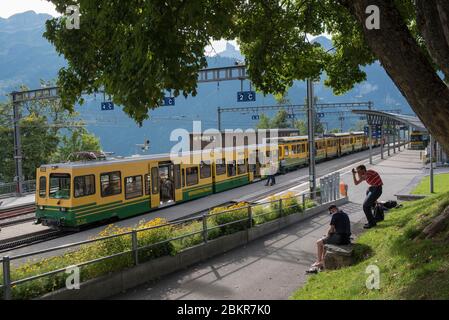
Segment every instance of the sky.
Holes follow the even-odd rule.
[[[35,11],[37,13],[45,13],[49,14],[53,16],[59,16],[60,14],[56,12],[55,7],[51,2],[44,0],[0,0],[0,18],[8,18],[15,14],[20,13],[31,10]],[[213,41],[211,46],[206,47],[205,50],[207,55],[214,55],[225,50],[226,42],[222,40],[220,41]],[[235,41],[229,41],[238,49],[239,47]]]
[[[23,12],[27,11],[32,10],[38,13],[46,13],[55,16],[60,15],[56,11],[54,6],[51,2],[44,0],[0,0],[0,18],[8,18],[12,15]]]

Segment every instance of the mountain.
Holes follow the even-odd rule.
[[[11,16],[7,19],[0,19],[0,97],[4,98],[5,95],[23,84],[33,88],[38,87],[40,83],[40,79],[50,80],[56,78],[58,69],[66,64],[65,60],[57,55],[53,47],[47,40],[42,37],[45,27],[45,21],[52,17],[46,14],[36,14],[33,10]]]
[[[230,58],[239,61],[244,61],[244,57],[241,54],[239,50],[236,50],[235,46],[228,42],[227,41],[224,51],[218,53],[217,56]]]
[[[174,106],[162,107],[150,112],[151,119],[144,122],[141,129],[116,106],[113,111],[101,111],[100,103],[104,100],[99,96],[86,97],[86,105],[76,107],[88,125],[88,130],[99,136],[104,150],[114,152],[121,155],[127,155],[140,152],[136,144],[142,144],[146,139],[150,139],[150,153],[167,152],[178,140],[170,141],[170,135],[175,129],[193,131],[193,120],[202,120],[202,129],[217,128],[217,108],[275,105],[277,101],[270,95],[264,96],[258,93],[255,102],[237,103],[237,91],[250,89],[250,81],[234,81],[230,82],[199,84],[197,96],[185,98],[181,96],[177,98]],[[40,79],[51,80],[56,78],[59,69],[66,64],[65,60],[57,54],[52,46],[42,37],[45,27],[45,21],[52,16],[29,11],[4,19],[0,19],[0,99],[6,99],[5,95],[23,84],[33,88],[39,87]],[[403,113],[411,113],[410,107],[378,62],[363,69],[367,72],[367,81],[357,85],[350,91],[340,96],[335,96],[331,90],[323,85],[324,74],[320,83],[315,85],[315,95],[319,97],[319,103],[348,102],[358,102],[373,101],[376,109],[401,109]],[[253,112],[222,113],[222,128],[250,128],[256,126],[257,120],[252,120]],[[232,44],[228,43],[225,50],[217,55],[208,58],[208,67],[220,67],[234,65],[237,60],[241,61],[245,59]],[[288,93],[288,98],[291,104],[303,104],[306,97],[306,86],[304,82],[295,81]],[[335,114],[327,114],[321,119],[329,128],[340,127],[339,115],[332,108]],[[343,129],[348,130],[360,119],[346,113]],[[332,42],[323,36],[313,39],[328,49],[332,49]],[[295,114],[297,118],[304,117],[304,114]],[[275,111],[266,113],[272,116]]]

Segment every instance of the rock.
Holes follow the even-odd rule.
[[[324,268],[329,270],[333,270],[352,265],[354,263],[353,246],[352,244],[348,245],[340,245],[340,246],[328,244],[324,246],[326,251],[324,259]]]
[[[433,220],[422,232],[424,235],[426,239],[430,239],[442,231],[444,231],[449,222],[449,205],[442,213],[435,218]]]

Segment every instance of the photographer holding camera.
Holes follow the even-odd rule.
[[[365,230],[376,226],[376,222],[372,212],[372,209],[382,193],[382,188],[383,184],[382,180],[377,172],[373,170],[367,170],[364,165],[359,165],[356,169],[352,169],[354,184],[357,185],[361,183],[362,181],[366,181],[370,186],[366,193],[366,197],[363,204],[363,209],[367,219],[368,223],[364,225]],[[356,173],[359,175],[359,179],[356,178]]]

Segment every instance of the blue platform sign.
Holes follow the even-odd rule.
[[[317,116],[320,118],[322,118],[326,115],[323,113],[317,113]]]
[[[259,115],[253,115],[252,118],[252,120],[259,120],[260,116],[259,118]]]
[[[114,110],[114,104],[111,102],[102,102],[101,105],[101,110],[104,111]]]
[[[175,98],[173,97],[164,97],[162,104],[162,106],[174,106],[175,104]]]
[[[241,92],[237,92],[237,102],[243,102],[256,101],[256,95],[255,91],[239,91]]]
[[[379,125],[374,125],[376,126],[372,126],[372,137],[375,138],[381,138],[381,126]],[[369,128],[370,127],[366,126],[364,128],[364,132],[368,137],[369,133]]]

